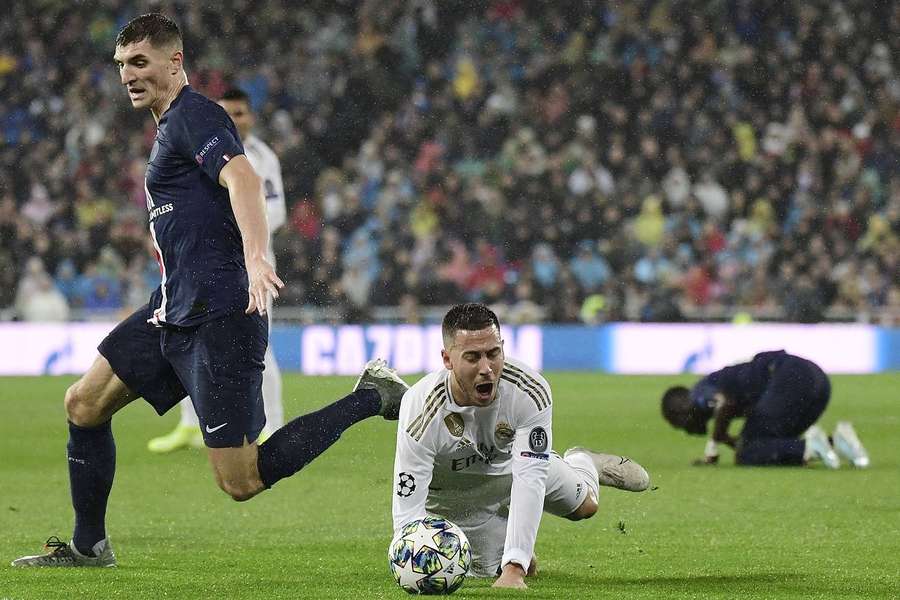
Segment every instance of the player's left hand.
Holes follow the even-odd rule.
[[[502,569],[501,574],[491,587],[498,588],[528,589],[524,579],[526,572],[521,566],[515,563],[507,563]]]
[[[279,298],[278,290],[284,286],[283,281],[276,274],[273,267],[265,257],[246,259],[246,265],[249,281],[249,301],[245,314],[251,314],[257,310],[261,316],[266,314],[268,294],[272,294],[272,298]]]

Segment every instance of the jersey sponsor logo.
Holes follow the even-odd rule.
[[[415,492],[416,488],[415,478],[412,474],[404,472],[399,472],[396,490],[396,494],[400,497],[409,497]]]
[[[506,362],[501,373],[501,379],[513,384],[528,395],[534,402],[538,410],[542,410],[551,405],[551,397],[548,389],[538,380],[521,369]]]
[[[479,462],[484,462],[484,460],[477,452],[464,457],[451,459],[451,471],[460,471],[466,469]]]
[[[461,437],[464,432],[464,424],[462,416],[457,413],[450,413],[444,418],[444,422],[448,430],[453,437]]]
[[[451,460],[451,471],[458,471],[464,470],[477,463],[492,464],[498,454],[498,449],[493,446],[489,446],[479,443],[476,452],[460,458],[455,458]],[[473,444],[466,439],[468,447]]]
[[[534,428],[533,428],[529,434],[529,445],[532,451],[537,453],[541,453],[545,452],[548,446],[548,436],[544,428],[539,426]]]
[[[167,213],[171,212],[175,209],[172,203],[167,203],[160,206],[156,207],[149,211],[148,216],[148,220],[152,222],[154,220],[161,215]]]
[[[194,157],[197,163],[201,165],[203,164],[206,154],[214,147],[220,142],[218,135],[214,137],[207,141],[198,153]],[[228,160],[226,157],[226,161]]]
[[[542,460],[549,460],[549,455],[545,453],[538,453],[526,451],[521,451],[520,455],[525,458],[532,458]]]
[[[493,445],[489,447],[486,444],[480,443],[478,445],[478,451],[486,463],[489,464],[493,462],[497,455],[498,449]]]
[[[515,431],[510,424],[503,422],[498,422],[495,428],[494,436],[498,444],[502,446],[506,445],[515,439]]]

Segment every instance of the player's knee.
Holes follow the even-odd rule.
[[[237,502],[243,502],[249,500],[260,492],[263,488],[249,479],[239,478],[224,478],[218,475],[216,478],[219,488]]]
[[[84,389],[80,380],[69,387],[65,394],[64,402],[67,418],[70,422],[80,427],[91,427],[97,425],[100,416],[95,408],[84,393]]]
[[[577,509],[566,518],[575,521],[592,518],[596,513],[599,506],[592,494],[589,494]]]

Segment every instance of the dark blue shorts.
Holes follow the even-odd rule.
[[[766,438],[795,438],[817,421],[826,408],[830,398],[831,389],[829,379],[819,366],[808,360],[793,356],[786,356],[778,365],[761,397],[748,416],[741,434],[743,439]]]
[[[190,328],[156,327],[146,321],[151,315],[149,305],[145,305],[118,325],[99,345],[98,350],[109,362],[114,372],[132,392],[144,398],[161,416],[186,396],[190,396],[199,419],[206,445],[212,448],[241,447],[245,440],[256,440],[265,423],[261,389],[265,354],[268,341],[268,324],[265,318],[256,313],[249,315],[239,312]]]

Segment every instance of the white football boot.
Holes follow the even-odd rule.
[[[840,466],[840,460],[837,454],[831,445],[825,432],[817,425],[813,425],[803,435],[806,445],[804,452],[804,459],[808,461],[812,459],[820,459],[826,467],[832,469],[838,469]]]
[[[592,460],[597,470],[600,485],[630,491],[638,492],[646,490],[650,485],[650,477],[646,470],[639,464],[626,457],[595,452],[584,447],[574,447],[567,450],[563,455],[564,459],[573,453],[580,452],[588,455]]]
[[[851,423],[846,421],[839,421],[836,426],[832,438],[834,448],[839,455],[849,461],[851,465],[857,468],[867,468],[870,463],[869,457],[864,447],[860,441]]]

